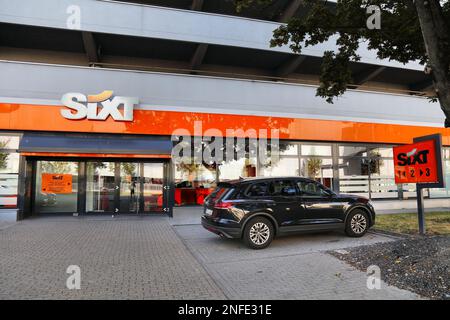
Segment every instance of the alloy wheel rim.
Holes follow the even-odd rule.
[[[361,214],[357,214],[352,218],[351,223],[351,228],[354,233],[359,234],[363,233],[366,229],[367,223],[365,216]]]
[[[260,222],[253,224],[250,230],[250,238],[253,243],[257,245],[262,245],[268,241],[270,234],[270,230],[268,226],[264,223]]]

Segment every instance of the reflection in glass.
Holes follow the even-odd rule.
[[[66,213],[64,212],[73,213],[77,212],[78,186],[78,162],[48,161],[37,161],[36,174],[36,181],[35,200],[34,211],[38,213],[50,213],[55,212]],[[58,180],[65,181],[71,181],[71,187],[65,188],[58,185]],[[49,181],[44,178],[44,177],[45,174],[54,174]],[[64,175],[64,180],[62,179]]]
[[[349,193],[369,197],[369,174],[367,168],[367,158],[357,157],[347,157],[343,159],[339,159],[339,185],[339,189],[341,193]]]
[[[226,162],[219,166],[218,171],[219,169],[219,180],[224,181],[238,179],[242,177],[256,177],[256,166],[253,159],[242,158],[238,160],[234,160]]]
[[[340,192],[345,193],[351,193],[368,197],[373,199],[390,198],[398,198],[399,194],[397,184],[396,186],[394,176],[393,149],[390,147],[377,147],[355,146],[348,145],[339,147],[340,158],[339,160]],[[408,197],[410,192],[406,192],[404,196]]]
[[[346,145],[344,146],[339,146],[339,156],[344,157],[363,157],[367,156],[367,147],[363,146],[358,146]]]
[[[267,177],[299,176],[299,163],[298,158],[281,158],[276,162],[268,166],[261,166],[260,171],[261,175]]]
[[[120,212],[130,212],[137,213],[139,209],[139,199],[141,192],[139,165],[138,163],[125,162],[120,164]]]
[[[0,150],[0,208],[13,208],[17,207],[18,180],[19,160],[19,153],[9,153],[5,151]]]
[[[330,158],[313,157],[314,156],[306,158],[301,158],[301,176],[315,180],[322,183],[324,185],[329,188],[332,188],[333,184],[333,174],[332,159]]]
[[[216,179],[215,166],[206,166],[202,164],[195,163],[182,163],[176,164],[175,173],[175,180],[177,187],[184,188],[188,188],[203,187],[207,188],[215,186]]]
[[[11,136],[7,135],[5,136],[0,136],[0,149],[10,149],[14,150],[19,148],[20,137],[18,136]]]
[[[445,184],[446,188],[434,189],[429,189],[430,195],[431,198],[435,198],[450,197],[450,148],[443,148],[443,156],[444,160],[443,165]]]
[[[373,150],[368,153],[371,154],[370,163],[370,190],[372,199],[383,198],[398,198],[398,188],[395,183],[394,172],[394,164],[393,159],[389,159],[378,157],[383,154],[388,155],[391,153],[389,151],[381,152],[381,149],[377,149],[377,151]]]
[[[301,155],[304,156],[331,156],[332,154],[332,149],[330,145],[310,145],[302,144],[301,147]]]
[[[391,147],[387,147],[381,148],[377,147],[375,148],[368,148],[369,152],[369,156],[372,157],[391,158],[393,158],[393,148]]]
[[[216,165],[210,165],[195,163],[192,160],[191,163],[180,163],[175,165],[175,205],[199,205],[203,204],[204,198],[216,187]]]
[[[87,181],[86,192],[86,212],[114,212],[114,197],[116,184],[114,175],[115,165],[113,162],[87,162],[86,168],[87,172],[86,181]]]
[[[162,163],[144,163],[143,166],[143,200],[144,204],[143,204],[145,212],[154,211],[163,211],[163,175],[164,169]]]
[[[280,156],[289,155],[297,156],[298,154],[298,144],[289,142],[281,141],[279,143],[279,152]]]

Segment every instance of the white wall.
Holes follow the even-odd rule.
[[[37,103],[60,105],[61,96],[68,92],[78,92],[86,94],[95,94],[107,89],[113,90],[116,95],[138,97],[142,108],[157,110],[189,111],[226,114],[277,116],[281,117],[342,120],[362,122],[404,124],[442,127],[444,117],[438,103],[430,103],[426,98],[411,96],[350,90],[333,104],[326,103],[324,99],[315,96],[317,87],[304,85],[259,81],[230,79],[191,75],[183,75],[136,71],[125,71],[101,68],[77,67],[0,61],[0,102]]]

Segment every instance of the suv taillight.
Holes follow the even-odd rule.
[[[215,209],[224,209],[232,207],[234,204],[231,202],[221,202],[223,201],[216,203],[214,206]]]

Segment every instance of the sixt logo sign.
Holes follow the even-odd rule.
[[[419,152],[417,148],[415,148],[409,152],[405,153],[399,153],[397,157],[397,165],[400,166],[404,166],[420,164],[426,164],[428,161],[428,156],[430,152],[429,150],[424,150],[420,151]]]
[[[61,101],[68,109],[61,110],[61,114],[65,119],[76,120],[86,119],[93,120],[106,120],[109,116],[116,121],[133,121],[133,116],[134,106],[138,104],[139,102],[138,98],[128,97],[113,96],[113,91],[108,90],[96,95],[86,95],[79,93],[67,93],[63,95]]]

